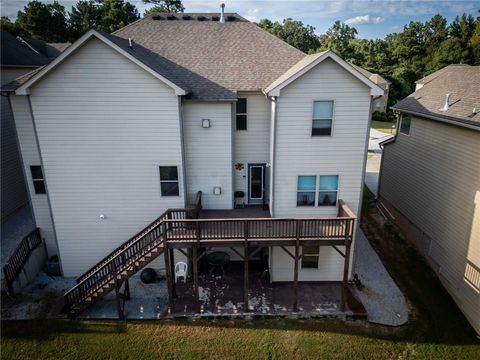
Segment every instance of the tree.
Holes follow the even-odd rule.
[[[430,20],[425,23],[424,30],[424,40],[427,53],[430,53],[444,41],[448,38],[447,20],[439,14],[435,14]]]
[[[450,64],[455,64],[466,63],[470,60],[469,49],[464,46],[461,40],[455,37],[451,37],[440,44],[438,48],[433,54],[432,58],[427,64],[427,71],[430,73],[438,70]]]
[[[461,17],[457,16],[452,23],[449,28],[449,35],[459,39],[463,45],[467,45],[469,40],[472,36],[475,28],[475,21],[472,15],[463,14]]]
[[[65,41],[67,34],[67,25],[65,12],[65,8],[56,1],[50,4],[44,4],[37,0],[33,0],[26,5],[23,10],[18,12],[17,19],[15,24],[31,35],[32,37],[43,40],[47,42],[60,42]]]
[[[123,0],[103,0],[101,3],[101,16],[100,20],[99,29],[110,33],[115,31],[140,18],[139,14],[135,6],[130,3]]]
[[[4,31],[8,32],[14,36],[30,36],[32,35],[22,28],[16,23],[12,23],[10,19],[7,17],[3,17],[2,15],[1,19],[1,23],[0,27],[2,31]]]
[[[102,10],[100,4],[93,0],[81,0],[74,6],[69,14],[69,21],[68,19],[70,37],[73,41],[82,35],[89,30],[93,28],[99,28],[101,23],[102,14]]]
[[[353,42],[356,39],[357,31],[355,28],[348,26],[348,25],[337,20],[332,27],[328,29],[324,37],[322,37],[322,41],[320,50],[330,49],[338,54],[347,61],[351,61],[355,59],[355,46]]]
[[[277,21],[273,23],[269,20],[265,19],[261,19],[258,25],[263,29],[271,33],[291,45],[304,52],[314,51],[320,44],[318,36],[314,32],[315,28],[309,25],[305,25],[300,21],[296,21],[289,18],[283,20],[283,24]]]
[[[181,0],[142,0],[146,4],[151,4],[155,5],[155,6],[145,11],[144,16],[151,13],[158,13],[156,12],[165,13],[183,13],[185,9],[183,5]]]

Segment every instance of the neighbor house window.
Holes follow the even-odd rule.
[[[36,194],[46,194],[46,191],[45,182],[41,166],[30,166],[31,174],[33,182],[34,189]]]
[[[332,206],[336,205],[337,201],[338,185],[338,175],[333,175],[323,176],[323,174],[320,178],[319,185],[318,202],[318,206]]]
[[[239,98],[236,104],[236,130],[247,130],[247,99],[243,98]]]
[[[313,115],[312,132],[312,136],[330,136],[332,131],[333,111],[333,106],[334,102],[330,100],[328,101],[315,101],[314,104]]]
[[[302,251],[301,268],[313,268],[317,269],[318,268],[319,258],[319,246],[302,246]]]
[[[298,176],[297,189],[297,206],[315,206],[315,196],[316,180],[316,176]]]
[[[403,134],[408,135],[410,134],[411,121],[411,117],[407,115],[402,115],[401,120],[400,128],[400,132]]]
[[[159,166],[160,172],[161,194],[163,196],[179,196],[179,187],[178,174],[178,170],[176,166]]]

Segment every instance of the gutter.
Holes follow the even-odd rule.
[[[270,163],[269,186],[269,207],[271,216],[274,217],[274,173],[275,151],[275,145],[276,115],[277,101],[277,97],[270,97],[271,106],[271,110],[270,133]]]

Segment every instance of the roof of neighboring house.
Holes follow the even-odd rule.
[[[384,86],[392,83],[378,74],[374,73],[373,73],[352,63],[351,64],[352,66],[366,77],[368,78],[376,84],[382,87],[382,88],[386,88]]]
[[[1,51],[0,62],[2,66],[29,66],[33,67],[40,66],[47,64],[50,60],[47,56],[30,45],[27,41],[20,37],[16,37],[5,31],[1,31]]]
[[[449,122],[464,126],[475,127],[480,127],[480,66],[458,65],[450,65],[416,82],[424,86],[399,102],[392,108],[399,111],[429,118],[436,120]],[[446,94],[450,94],[449,107],[448,111],[441,111],[446,101]]]
[[[231,13],[225,14],[226,23],[219,23],[220,13],[202,13],[178,14],[163,13],[149,15],[111,34],[98,31],[90,31],[54,61],[58,62],[78,48],[79,42],[87,41],[90,37],[95,36],[114,47],[124,55],[129,56],[142,66],[168,82],[179,94],[183,91],[189,99],[212,101],[231,101],[237,99],[237,93],[243,91],[263,91],[303,70],[326,53],[344,66],[346,63],[330,51],[312,55],[307,55],[238,15]],[[5,91],[15,90],[15,86],[21,86],[23,91],[34,83],[57,64],[52,63],[40,72],[31,74],[32,80],[25,77],[1,89]],[[372,81],[364,79],[349,63],[347,69],[368,85],[375,87]]]

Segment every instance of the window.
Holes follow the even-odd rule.
[[[312,132],[312,136],[331,136],[333,115],[333,106],[334,102],[330,100],[331,101],[315,101],[314,104],[313,115]]]
[[[35,194],[46,194],[45,180],[44,179],[42,170],[41,166],[30,166],[31,174],[32,177]]]
[[[302,246],[302,251],[301,268],[313,268],[317,269],[318,268],[319,258],[319,246]]]
[[[318,206],[335,206],[337,202],[338,184],[338,175],[330,175],[328,176],[320,176],[319,186],[318,201]]]
[[[314,206],[315,204],[316,176],[298,176],[297,191],[297,206]]]
[[[402,115],[401,120],[400,128],[400,132],[403,134],[408,135],[410,134],[411,121],[411,117],[407,115]]]
[[[178,175],[178,171],[176,166],[159,166],[160,172],[161,196],[179,196],[179,188]]]
[[[236,104],[236,130],[247,130],[247,99],[243,98],[239,98]]]

